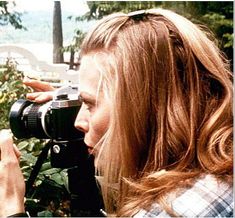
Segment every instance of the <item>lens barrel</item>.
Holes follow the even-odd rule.
[[[78,112],[80,108],[80,104],[78,100],[73,100],[59,99],[55,101],[48,102],[44,104],[40,104],[23,99],[19,99],[12,105],[9,116],[10,127],[15,137],[19,139],[35,137],[39,139],[53,139],[57,141],[64,141],[75,140],[83,138],[84,134],[80,131],[75,128],[74,123]]]
[[[29,138],[30,136],[30,132],[27,131],[27,128],[23,119],[23,112],[25,108],[29,106],[32,102],[22,99],[19,99],[12,105],[9,116],[10,127],[12,132],[13,132],[14,136],[20,139],[25,138]]]
[[[42,112],[40,112],[40,108],[42,108],[42,104],[38,104],[27,100],[21,99],[19,99],[12,105],[9,116],[10,127],[15,137],[19,138],[18,139],[34,137],[41,139],[47,139],[48,137],[41,123],[45,120],[41,121]]]

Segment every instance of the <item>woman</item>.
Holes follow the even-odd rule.
[[[81,48],[81,65],[79,71],[80,82],[79,89],[83,103],[74,125],[85,134],[85,140],[90,152],[96,156],[96,166],[98,174],[107,213],[122,216],[134,216],[138,217],[151,216],[183,216],[187,217],[202,216],[233,216],[232,178],[233,174],[232,121],[232,89],[231,74],[228,63],[213,42],[195,25],[185,18],[167,10],[159,9],[154,9],[126,14],[119,13],[111,15],[100,21],[96,26],[86,37]],[[40,101],[46,97],[34,92],[29,98]],[[13,199],[22,199],[22,191],[17,194],[14,190],[7,194],[16,195]],[[1,149],[5,149],[5,142],[1,140]],[[34,86],[29,80],[26,84]],[[12,142],[7,136],[9,146]],[[6,195],[6,199],[12,199]]]

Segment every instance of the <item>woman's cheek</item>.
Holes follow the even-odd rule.
[[[99,112],[101,113],[97,113],[96,116],[92,117],[91,124],[91,129],[93,136],[94,134],[94,138],[97,144],[99,140],[100,140],[107,130],[108,129],[109,121],[109,115],[108,111],[104,110],[103,110]]]

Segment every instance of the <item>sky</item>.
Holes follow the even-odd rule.
[[[33,11],[49,11],[53,10],[53,0],[39,0],[41,1],[35,0],[15,0],[16,5],[17,6],[13,9],[20,12]],[[85,0],[61,0],[61,6],[63,11],[67,11],[78,15],[82,15],[88,11],[88,7]]]

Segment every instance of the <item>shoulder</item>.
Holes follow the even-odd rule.
[[[233,188],[225,182],[218,181],[214,176],[210,175],[206,175],[204,178],[198,179],[192,187],[184,190],[179,193],[172,193],[167,196],[167,202],[169,207],[176,213],[180,216],[187,217],[233,217]],[[172,217],[156,203],[154,203],[149,211],[144,210],[140,210],[134,217]]]

